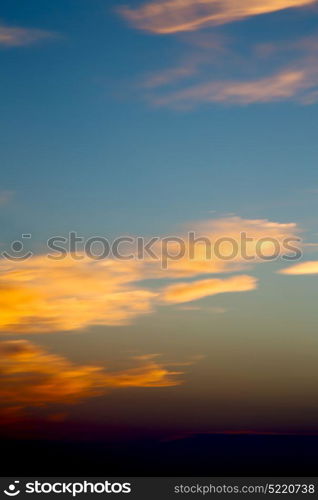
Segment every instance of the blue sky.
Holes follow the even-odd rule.
[[[2,160],[4,167],[2,181],[3,189],[15,191],[18,203],[23,205],[25,224],[30,224],[33,231],[42,232],[41,224],[36,223],[35,212],[40,205],[50,231],[63,231],[71,225],[86,232],[105,230],[109,233],[167,231],[175,223],[207,217],[210,209],[222,213],[234,212],[244,216],[256,215],[285,220],[299,220],[310,215],[316,206],[317,197],[306,193],[318,184],[315,165],[317,152],[315,124],[316,105],[304,106],[294,102],[257,103],[246,106],[221,103],[202,105],[190,110],[159,109],[144,101],[143,96],[146,92],[139,84],[145,76],[177,65],[192,47],[177,36],[165,37],[137,31],[118,15],[116,2],[63,2],[50,9],[34,1],[22,8],[19,2],[4,2],[1,15],[4,25],[43,30],[56,34],[56,38],[42,40],[24,47],[2,47],[1,54],[4,70],[1,83],[2,99]],[[297,9],[215,28],[203,30],[205,36],[218,36],[231,39],[235,56],[224,54],[217,70],[232,77],[232,61],[240,57],[255,44],[312,35],[316,19]],[[259,60],[247,73],[264,73]],[[264,62],[271,69],[272,61]]]

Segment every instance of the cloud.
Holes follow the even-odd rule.
[[[300,263],[285,269],[279,271],[280,274],[291,275],[314,275],[318,274],[318,261],[310,261],[306,262]]]
[[[285,9],[308,6],[314,4],[317,0],[246,0],[242,3],[235,0],[158,0],[144,4],[134,9],[126,7],[120,9],[121,15],[135,26],[136,28],[158,34],[169,34],[181,32],[198,30],[207,26],[212,26],[224,24],[245,19],[249,17],[281,11]]]
[[[253,44],[245,42],[240,52],[229,38],[209,33],[195,33],[182,35],[181,40],[192,47],[186,49],[183,56],[172,67],[160,70],[145,78],[139,86],[142,90],[142,98],[148,103],[156,107],[168,107],[174,109],[191,109],[201,104],[214,103],[244,105],[292,100],[304,105],[314,104],[318,99],[318,38],[316,34],[293,39]]]
[[[181,278],[192,277],[207,274],[221,274],[239,271],[252,264],[266,262],[264,258],[270,258],[276,250],[277,257],[286,253],[284,242],[290,238],[296,239],[299,229],[295,223],[279,223],[263,219],[245,219],[235,216],[230,216],[217,219],[212,219],[194,223],[189,231],[193,231],[193,237],[189,238],[189,232],[177,235],[181,240],[185,242],[184,255],[177,259],[167,259],[167,269],[163,269],[154,261],[147,262],[148,267],[144,270],[149,277],[160,279],[164,277],[173,278]],[[178,255],[181,245],[177,242],[171,241],[162,252],[163,258],[168,255]],[[275,240],[278,248],[275,249],[271,241]]]
[[[133,358],[134,366],[125,370],[110,372],[99,366],[89,365],[80,365],[73,363],[63,356],[52,354],[40,347],[26,340],[0,341],[0,377],[1,381],[0,394],[0,408],[24,409],[30,407],[43,407],[54,404],[68,405],[77,403],[88,398],[96,397],[104,394],[111,390],[126,387],[170,387],[182,384],[181,376],[184,372],[170,370],[166,365],[158,360],[158,356],[149,355]]]
[[[186,52],[182,58],[171,67],[164,68],[146,75],[143,79],[140,86],[144,89],[152,89],[175,84],[186,79],[192,79],[199,74],[205,66],[215,63],[229,56],[230,52],[228,49],[228,39],[222,35],[196,33],[194,34],[183,36],[183,40],[188,46]]]
[[[183,244],[183,251],[176,260],[175,256],[179,251],[179,243],[172,240],[160,240],[154,250],[158,251],[159,261],[148,256],[139,261],[136,254],[133,260],[118,260],[111,258],[97,261],[81,253],[82,260],[75,260],[70,253],[61,260],[53,260],[44,255],[37,255],[23,261],[11,262],[5,259],[0,259],[0,331],[16,333],[36,333],[62,331],[72,331],[86,328],[92,325],[128,325],[138,316],[152,313],[158,304],[174,302],[167,299],[171,291],[179,290],[179,278],[195,278],[203,275],[224,274],[244,270],[252,265],[264,262],[264,257],[271,258],[275,251],[275,257],[288,253],[284,246],[285,239],[296,238],[298,230],[296,224],[283,224],[262,219],[243,219],[235,216],[199,222],[192,225],[193,239],[189,239],[189,234],[185,233],[177,235]],[[187,284],[192,290],[191,301],[213,293],[215,282],[206,283],[202,282]],[[223,293],[228,292],[241,291],[239,282],[217,283]],[[170,291],[162,286],[162,279],[173,280]],[[238,289],[227,289],[233,285]],[[273,239],[277,243],[273,247]]]
[[[142,86],[145,88],[153,88],[160,87],[164,85],[169,85],[185,78],[195,75],[198,71],[199,61],[191,60],[185,62],[181,65],[176,67],[170,68],[165,69],[152,74],[144,79]]]
[[[9,47],[16,47],[30,45],[45,39],[49,39],[56,38],[57,35],[51,32],[46,31],[37,29],[33,29],[17,27],[9,27],[4,25],[0,25],[0,46]]]
[[[168,286],[163,293],[162,300],[167,303],[181,303],[194,301],[205,297],[225,293],[250,291],[257,288],[257,282],[255,278],[245,275],[239,276],[223,280],[221,279],[209,279],[197,281],[189,283],[181,283],[174,285]]]
[[[289,68],[270,76],[244,81],[227,80],[210,82],[196,85],[162,95],[152,97],[151,101],[154,105],[159,106],[181,107],[186,109],[202,103],[228,103],[244,105],[254,103],[261,103],[287,100],[293,98],[300,100],[305,100],[307,95],[303,95],[303,91],[316,88],[318,84],[318,74],[314,74],[311,68],[299,69]]]
[[[89,325],[119,325],[129,323],[135,316],[148,313],[152,310],[152,300],[156,294],[131,282],[142,278],[141,269],[137,269],[137,262],[130,263],[111,261],[95,261],[86,256],[80,261],[73,260],[69,254],[64,260],[58,261],[49,260],[45,255],[41,255],[12,265],[3,259],[0,264],[1,275],[0,280],[0,330],[18,332],[44,332],[81,329]]]

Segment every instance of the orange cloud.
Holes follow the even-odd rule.
[[[257,242],[262,238],[267,238],[261,245],[262,255],[270,257],[275,249],[269,239],[275,240],[279,248],[277,257],[285,253],[284,244],[285,239],[294,237],[298,230],[296,224],[283,224],[262,220],[250,220],[237,217],[228,217],[195,224],[195,239],[192,243],[185,234],[179,236],[184,243],[184,253],[177,260],[172,256],[180,250],[178,244],[171,240],[162,250],[163,239],[156,244],[162,259],[156,260],[146,257],[142,260],[137,259],[126,261],[113,259],[93,260],[88,256],[81,254],[82,260],[76,260],[69,254],[62,260],[52,260],[44,255],[34,256],[24,261],[10,262],[4,259],[0,259],[0,332],[29,333],[78,330],[93,325],[122,325],[129,324],[138,316],[151,313],[158,303],[166,302],[166,290],[146,284],[147,280],[178,279],[203,275],[235,272],[262,261],[258,251]],[[210,242],[212,251],[210,256],[207,252],[206,239]],[[242,233],[246,234],[249,239],[243,246]],[[214,252],[217,240],[221,240],[218,250],[219,254]],[[230,259],[225,258],[232,253],[234,247],[235,253]],[[198,288],[203,286],[199,281]],[[165,261],[166,267],[161,267]],[[171,285],[179,286],[176,282]]]
[[[154,293],[131,283],[143,277],[135,262],[130,263],[111,261],[95,261],[86,256],[80,261],[76,261],[69,255],[62,261],[53,261],[42,255],[11,265],[3,260],[0,264],[1,273],[0,284],[0,330],[7,331],[40,332],[62,330],[75,330],[91,325],[119,325],[128,323],[137,315],[148,313],[152,310],[151,302],[155,296]]]
[[[11,47],[15,47],[29,45],[45,39],[55,38],[56,34],[41,30],[37,29],[30,29],[18,27],[11,27],[0,25],[0,46]]]
[[[272,256],[275,250],[271,241],[275,240],[279,248],[277,257],[287,252],[284,248],[284,242],[290,238],[295,239],[299,230],[296,224],[292,223],[285,224],[269,221],[265,219],[245,219],[235,216],[203,221],[193,224],[194,237],[193,242],[189,241],[188,235],[184,234],[178,235],[182,241],[186,242],[184,255],[176,260],[167,258],[167,270],[163,269],[154,261],[147,262],[147,267],[145,271],[149,277],[162,278],[178,278],[199,276],[201,274],[213,274],[228,273],[245,269],[247,264],[264,263],[262,256],[268,257]],[[177,255],[180,250],[180,243],[171,241],[162,252],[163,257]],[[211,257],[208,253],[211,248]],[[260,240],[264,240],[260,245]],[[159,241],[158,245],[163,244]]]
[[[122,8],[120,11],[123,16],[137,28],[159,34],[168,34],[187,31],[195,31],[207,26],[219,25],[241,20],[253,16],[271,13],[290,8],[303,7],[314,4],[317,0],[246,0],[242,3],[235,0],[157,0],[133,9],[126,7]]]
[[[310,261],[306,262],[300,263],[285,269],[279,271],[280,274],[291,275],[313,275],[318,274],[318,261]]]
[[[317,35],[313,35],[291,40],[253,45],[247,45],[248,52],[246,58],[237,52],[237,48],[231,47],[230,39],[214,35],[210,37],[203,33],[193,33],[182,36],[182,40],[192,45],[192,52],[187,48],[185,55],[171,68],[162,69],[147,77],[141,86],[143,90],[143,98],[149,103],[157,107],[164,106],[176,109],[190,109],[202,103],[226,103],[244,105],[288,100],[292,99],[306,105],[316,102],[318,98],[318,72],[317,68],[318,56]],[[216,78],[211,78],[211,74],[218,74],[220,69],[225,76],[229,65],[232,69],[230,77]],[[266,66],[272,58],[276,66],[276,70],[271,69],[266,72]],[[289,62],[282,66],[278,66],[277,61],[282,58]],[[248,72],[247,78],[241,76],[244,66]],[[239,68],[239,77],[233,77],[235,68]],[[185,82],[191,77],[190,84]],[[260,66],[260,59],[264,62]]]
[[[305,69],[288,69],[271,76],[248,81],[214,81],[189,87],[159,96],[152,97],[150,101],[157,106],[166,106],[190,108],[201,103],[211,102],[243,104],[249,104],[259,102],[268,102],[282,100],[286,100],[294,97],[302,99],[301,92],[307,90],[314,88],[318,85],[318,75],[314,74],[312,70],[304,68]]]
[[[194,301],[209,296],[225,293],[251,291],[257,288],[257,283],[256,279],[250,276],[243,275],[223,280],[221,279],[209,279],[197,281],[190,283],[181,283],[169,286],[164,291],[162,297],[163,301],[167,303],[181,303]]]
[[[166,365],[159,362],[156,356],[144,356],[134,359],[135,367],[116,372],[107,372],[103,367],[88,365],[78,365],[59,355],[50,354],[40,347],[25,340],[0,341],[0,376],[1,380],[0,397],[0,407],[18,409],[30,407],[40,407],[55,404],[74,404],[86,399],[107,393],[111,389],[127,387],[167,387],[180,385],[182,382],[180,378],[183,372],[179,371],[171,371]]]

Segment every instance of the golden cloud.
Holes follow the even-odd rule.
[[[291,275],[313,275],[318,274],[318,261],[310,261],[306,262],[300,263],[285,269],[279,271],[280,274]]]
[[[180,385],[182,382],[180,378],[182,371],[172,371],[164,364],[159,362],[155,355],[143,356],[134,358],[135,367],[115,372],[107,372],[103,367],[88,365],[78,365],[59,355],[50,354],[40,347],[25,340],[0,341],[0,377],[1,381],[0,394],[0,406],[6,408],[14,408],[40,407],[55,404],[74,404],[86,399],[107,393],[111,389],[127,387],[167,387]]]
[[[169,34],[173,33],[198,30],[206,26],[220,25],[254,16],[271,13],[291,8],[302,7],[308,6],[315,3],[317,0],[247,0],[240,2],[236,0],[157,0],[133,9],[125,7],[120,10],[122,16],[130,22],[137,28],[159,34]]]
[[[40,332],[62,330],[75,330],[91,325],[116,325],[129,323],[136,315],[148,313],[152,310],[151,302],[156,294],[136,285],[132,286],[131,282],[142,278],[141,270],[137,271],[137,265],[133,261],[129,264],[123,262],[109,261],[95,261],[86,256],[80,261],[73,260],[71,255],[60,261],[53,261],[42,255],[23,261],[14,263],[11,267],[8,262],[2,261],[0,265],[1,272],[0,287],[0,330],[22,332]]]
[[[296,240],[299,230],[296,224],[292,223],[283,224],[262,219],[245,219],[235,216],[212,219],[193,224],[193,238],[189,239],[189,233],[180,234],[179,238],[186,243],[184,249],[184,255],[176,259],[173,257],[180,255],[180,243],[172,241],[167,243],[166,248],[161,250],[162,260],[167,262],[167,269],[162,269],[156,262],[152,261],[146,263],[145,273],[150,277],[161,278],[179,278],[199,276],[201,274],[215,274],[235,272],[246,268],[247,264],[266,262],[264,258],[269,258],[276,252],[278,257],[286,253],[285,244],[290,238]],[[158,242],[158,246],[162,246],[162,242]]]
[[[257,280],[250,276],[243,275],[227,279],[211,279],[201,280],[189,283],[181,283],[169,286],[165,289],[161,299],[167,303],[181,303],[194,301],[205,297],[224,293],[239,292],[243,292],[253,290],[257,288]]]
[[[138,316],[151,313],[157,304],[164,302],[168,304],[169,289],[162,288],[157,280],[168,279],[172,280],[209,274],[223,274],[241,270],[262,261],[257,246],[260,239],[265,238],[261,246],[262,256],[270,256],[277,251],[270,240],[275,240],[278,250],[277,257],[285,252],[284,241],[289,238],[294,238],[298,230],[296,224],[283,224],[262,220],[250,220],[237,217],[228,217],[195,224],[194,241],[188,240],[188,235],[181,233],[180,238],[184,243],[184,253],[175,260],[175,254],[179,252],[179,243],[172,240],[159,250],[162,259],[155,260],[148,257],[142,260],[118,260],[114,259],[94,260],[88,256],[81,255],[81,260],[75,260],[71,254],[60,260],[53,260],[44,255],[34,256],[24,261],[10,262],[4,259],[0,260],[0,332],[29,333],[77,330],[93,325],[122,325],[129,324]],[[187,285],[193,289],[192,296],[198,299],[203,292],[204,281]],[[242,292],[238,281],[231,290],[225,288],[232,285],[219,282],[222,293],[233,291]],[[211,249],[218,240],[222,243],[217,247],[219,254],[211,253],[205,243],[206,239],[211,242]],[[213,295],[213,283],[209,283],[204,291],[202,296]],[[144,285],[149,279],[157,281],[158,286]],[[169,290],[178,290],[179,284],[175,281]],[[243,244],[242,233],[246,234],[248,240]],[[162,240],[157,243],[157,247],[163,244]],[[231,256],[234,248],[236,254]]]

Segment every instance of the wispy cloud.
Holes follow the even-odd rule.
[[[17,27],[12,27],[0,24],[0,46],[7,47],[16,47],[30,45],[43,40],[48,39],[53,39],[57,37],[57,34],[47,31],[38,29]]]
[[[205,297],[224,293],[243,292],[253,290],[257,288],[257,280],[250,276],[242,275],[227,279],[210,279],[187,283],[181,283],[169,286],[165,290],[162,297],[162,300],[167,303],[178,303],[191,302]]]
[[[0,408],[14,408],[24,409],[30,407],[43,407],[54,404],[62,404],[67,405],[74,404],[86,399],[102,395],[116,388],[133,387],[170,387],[182,384],[182,371],[170,369],[165,363],[161,362],[158,355],[145,355],[128,360],[133,366],[124,370],[113,372],[96,365],[82,365],[76,364],[62,356],[49,353],[41,347],[25,340],[0,341],[0,375],[1,379],[0,398]],[[188,362],[184,364],[192,364]]]
[[[256,42],[244,41],[244,48],[240,51],[230,38],[213,32],[196,32],[179,35],[178,40],[189,45],[180,59],[173,65],[146,76],[140,85],[143,99],[153,106],[184,110],[191,109],[202,104],[213,103],[239,105],[249,105],[255,103],[265,103],[292,100],[304,105],[314,104],[318,99],[318,36],[314,34],[302,37],[277,41]],[[183,23],[174,25],[179,15],[183,14],[195,18],[198,12],[207,9],[215,12],[209,22],[215,24],[231,20],[294,7],[299,7],[317,3],[316,0],[273,0],[269,2],[262,0],[249,0],[242,5],[233,0],[222,2],[211,0],[178,2],[178,0],[172,0],[164,2],[153,2],[136,9],[125,9],[125,15],[135,22],[136,27],[145,26],[149,22],[155,30],[155,25],[150,23],[160,19],[164,23],[172,23],[174,27],[186,27]],[[202,28],[204,24],[192,25],[197,29]]]
[[[183,37],[183,41],[187,44],[186,54],[177,62],[171,67],[164,68],[146,75],[141,84],[141,87],[150,89],[164,86],[172,85],[200,74],[204,67],[213,63],[217,63],[223,58],[230,55],[228,48],[228,41],[226,37],[213,34],[204,34],[197,33],[189,35],[188,34]]]
[[[224,24],[254,16],[271,13],[290,8],[303,7],[314,4],[317,0],[246,0],[242,3],[235,0],[161,0],[145,3],[145,4],[134,9],[126,7],[120,9],[121,14],[137,28],[158,34],[168,34],[181,32],[198,30],[206,26],[211,26]]]
[[[246,65],[249,78],[236,77],[218,79],[211,76],[211,62],[207,56],[209,52],[201,48],[201,64],[197,66],[197,78],[191,84],[184,82],[171,89],[167,89],[158,87],[156,92],[149,93],[146,97],[151,104],[160,107],[169,107],[177,109],[190,109],[201,104],[210,103],[220,103],[242,105],[291,100],[297,101],[303,104],[310,104],[316,102],[318,98],[318,36],[309,36],[295,40],[276,43],[257,44],[250,48],[248,61],[241,60],[240,66]],[[232,69],[236,66],[241,57],[232,49],[226,46],[227,64],[231,61]],[[276,70],[271,69],[271,73],[266,75],[266,66],[269,61],[271,65],[277,66]],[[262,59],[264,68],[259,76],[260,59]],[[281,61],[282,57],[287,61],[283,67]],[[257,69],[255,76],[250,76],[255,73],[254,67]],[[222,65],[222,57],[218,62]]]
[[[168,106],[187,109],[193,107],[199,103],[220,102],[224,103],[247,104],[259,102],[266,102],[286,100],[296,96],[301,98],[303,90],[315,88],[318,84],[318,75],[314,79],[311,70],[294,70],[290,69],[277,73],[272,76],[246,81],[214,81],[175,91],[162,96],[153,97],[152,103],[158,106]]]
[[[314,275],[318,274],[318,261],[306,261],[308,262],[303,262],[279,271],[280,274],[291,275]]]
[[[192,59],[191,60],[187,60],[182,64],[173,68],[169,68],[153,73],[149,75],[143,80],[142,85],[145,88],[154,88],[175,83],[186,78],[197,74],[200,62]]]

